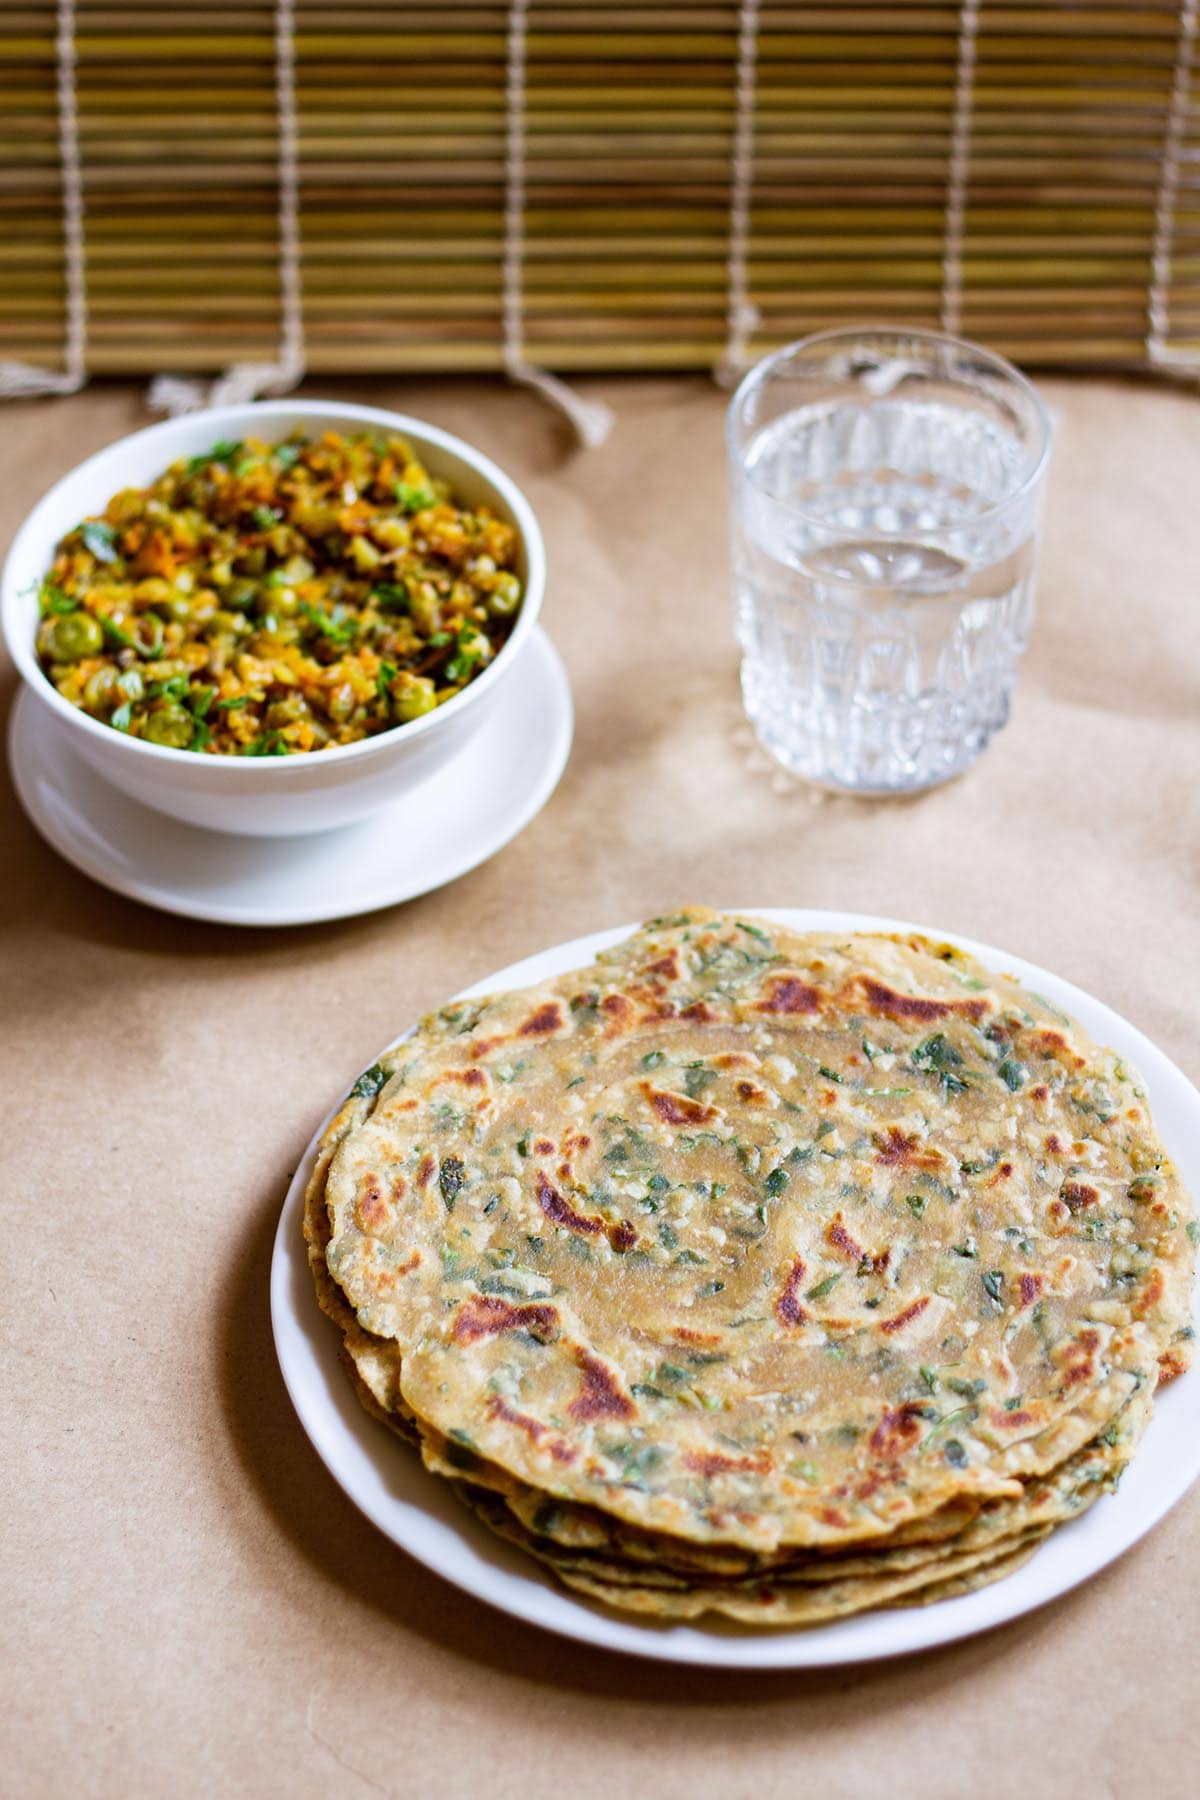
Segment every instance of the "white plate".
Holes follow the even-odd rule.
[[[103,885],[168,912],[220,923],[260,926],[300,924],[350,916],[401,902],[446,884],[495,854],[532,820],[550,798],[567,760],[574,726],[570,689],[558,654],[542,630],[535,631],[482,725],[451,762],[398,802],[351,826],[301,837],[258,839],[194,828],[144,808],[112,787],[83,760],[48,711],[22,690],[14,704],[9,736],[10,769],[18,798],[36,829],[66,860]]]
[[[656,1625],[623,1618],[559,1589],[534,1561],[492,1536],[412,1452],[363,1411],[340,1364],[338,1332],[317,1308],[302,1237],[303,1197],[312,1166],[315,1137],[289,1189],[274,1248],[271,1295],[274,1335],[284,1379],[303,1426],[329,1471],[365,1514],[399,1546],[451,1582],[513,1615],[591,1645],[670,1661],[737,1668],[815,1667],[893,1656],[953,1641],[1017,1617],[1067,1591],[1126,1551],[1176,1503],[1200,1473],[1200,1368],[1170,1385],[1158,1399],[1154,1419],[1118,1492],[1097,1502],[1086,1515],[1056,1530],[1027,1566],[975,1594],[925,1607],[864,1614],[806,1630],[758,1632],[733,1626]],[[1200,1093],[1148,1039],[1111,1009],[1065,981],[1017,958],[939,930],[849,913],[749,908],[747,912],[803,929],[926,931],[940,941],[951,939],[995,969],[1007,971],[1075,1016],[1091,1034],[1134,1062],[1144,1076],[1160,1135],[1193,1193],[1200,1191]],[[635,928],[627,926],[585,937],[533,956],[466,990],[469,996],[532,983],[582,965]],[[357,1071],[347,1071],[346,1090]]]

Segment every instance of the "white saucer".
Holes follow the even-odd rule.
[[[1024,1568],[972,1594],[931,1604],[862,1614],[804,1630],[761,1631],[722,1623],[661,1624],[617,1614],[558,1587],[537,1563],[487,1530],[438,1476],[363,1409],[340,1362],[338,1333],[317,1307],[303,1236],[304,1196],[325,1119],[301,1161],[285,1201],[272,1257],[271,1304],[274,1337],[284,1379],[302,1425],[333,1477],[370,1520],[404,1551],[461,1588],[512,1615],[583,1643],[666,1661],[744,1669],[814,1668],[890,1657],[946,1644],[1009,1621],[1062,1595],[1124,1553],[1155,1525],[1200,1475],[1200,1366],[1170,1385],[1157,1397],[1153,1419],[1119,1490],[1055,1531]],[[928,927],[848,913],[753,907],[744,910],[804,930],[927,932],[938,941],[952,941],[993,968],[1002,968],[1074,1016],[1100,1043],[1110,1045],[1139,1067],[1159,1131],[1190,1190],[1200,1192],[1200,1095],[1178,1068],[1128,1021],[1064,979],[1001,951]],[[583,965],[635,929],[629,924],[542,951],[466,989],[468,997],[538,982]],[[1124,1574],[1126,1605],[1138,1606],[1137,1567]],[[357,1072],[345,1070],[337,1105]]]
[[[448,883],[494,855],[532,820],[550,797],[566,763],[573,732],[572,700],[563,665],[544,631],[536,631],[482,726],[456,757],[415,792],[357,824],[305,837],[264,840],[211,832],[180,823],[143,807],[110,786],[79,756],[47,710],[23,690],[14,704],[9,735],[10,770],[18,798],[37,831],[64,858],[91,878],[120,893],[172,913],[219,923],[264,926],[310,923],[364,913],[407,900]]]

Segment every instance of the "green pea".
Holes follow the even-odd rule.
[[[156,612],[170,620],[185,622],[191,617],[193,603],[191,598],[183,594],[173,594],[154,601],[153,606]]]
[[[522,595],[521,583],[515,574],[505,572],[497,576],[486,603],[488,612],[494,617],[505,618],[514,614],[520,606]]]
[[[143,734],[150,742],[167,747],[185,748],[190,744],[195,728],[195,722],[190,712],[182,706],[172,703],[160,706],[151,712],[144,723]]]
[[[396,715],[403,722],[409,722],[434,710],[437,704],[434,683],[426,677],[416,677],[410,684],[406,684],[396,697],[394,703]]]
[[[60,662],[73,662],[98,652],[103,644],[103,631],[98,619],[85,612],[81,611],[62,615],[55,618],[49,632],[49,646],[52,660]]]
[[[117,673],[111,665],[105,663],[89,677],[84,689],[84,704],[87,710],[98,713],[107,713],[112,707],[117,698]]]

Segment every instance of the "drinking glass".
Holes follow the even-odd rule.
[[[822,786],[867,795],[912,792],[938,784],[967,768],[1007,719],[1018,663],[1033,617],[1035,560],[1051,433],[1047,413],[1033,385],[1002,357],[950,335],[908,328],[866,327],[823,332],[778,350],[751,369],[731,401],[728,420],[736,620],[745,710],[763,747],[790,771]]]

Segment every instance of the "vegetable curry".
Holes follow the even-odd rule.
[[[37,647],[43,669],[64,698],[118,730],[161,746],[210,754],[285,755],[347,745],[426,715],[464,689],[494,658],[508,637],[522,601],[516,528],[482,507],[463,507],[398,435],[326,433],[270,444],[253,439],[215,444],[207,453],[177,462],[147,488],[125,490],[62,539],[41,590]]]

